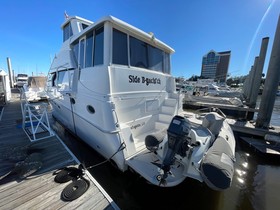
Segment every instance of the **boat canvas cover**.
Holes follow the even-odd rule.
[[[43,88],[45,87],[47,78],[46,77],[38,76],[31,76],[33,77],[29,77],[28,80],[28,87],[33,88]]]
[[[206,154],[202,161],[201,168],[202,176],[205,183],[211,188],[215,190],[223,190],[231,186],[231,184],[234,172],[234,154],[232,154],[232,150],[227,140],[222,137],[219,136],[213,144],[209,149]]]

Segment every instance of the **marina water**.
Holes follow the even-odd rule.
[[[271,118],[270,124],[272,125],[270,126],[280,126],[280,96],[277,96],[275,100],[273,111]],[[261,96],[258,96],[256,106],[258,109],[260,104],[261,98]],[[257,115],[258,114],[255,114],[254,119],[256,119]]]
[[[252,209],[257,210],[275,210],[279,209],[280,203],[279,195],[280,189],[279,174],[280,176],[280,163],[279,156],[275,157],[268,157],[255,152],[254,150],[246,145],[236,136],[237,143],[236,152],[235,172],[231,188],[221,192],[212,190],[204,184],[192,179],[188,178],[179,186],[168,188],[157,187],[149,184],[135,173],[131,172],[122,173],[92,149],[77,138],[66,132],[60,124],[55,123],[55,129],[59,135],[78,158],[89,170],[93,176],[109,194],[121,209],[131,209],[135,210],[140,209],[194,209],[198,210],[202,209],[215,210],[248,210]],[[273,114],[270,124],[280,126],[280,97],[277,97],[275,103]]]

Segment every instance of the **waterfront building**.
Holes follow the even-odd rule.
[[[218,82],[226,82],[226,78],[228,73],[228,69],[230,60],[231,51],[217,52],[216,52],[213,50],[212,50],[207,53],[207,54],[203,56],[202,60],[201,77],[203,77],[209,79],[213,79]]]

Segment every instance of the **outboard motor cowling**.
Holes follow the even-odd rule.
[[[168,137],[168,148],[175,151],[177,153],[184,157],[185,156],[185,152],[181,151],[179,151],[183,149],[180,147],[182,147],[184,143],[189,143],[188,140],[189,140],[188,135],[190,131],[191,126],[189,120],[186,118],[176,115],[172,120],[167,131]]]

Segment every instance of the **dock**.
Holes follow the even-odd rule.
[[[0,119],[0,209],[92,209],[120,209],[110,197],[86,169],[82,177],[89,185],[86,191],[79,197],[70,201],[63,199],[62,192],[73,180],[63,183],[59,183],[54,180],[56,174],[64,168],[74,167],[77,168],[81,164],[77,158],[71,152],[57,135],[47,138],[31,142],[30,140],[20,125],[22,115],[21,110],[19,93],[13,93],[11,101],[1,108]],[[23,173],[24,169],[18,166],[23,166],[27,159],[32,160],[27,164],[34,166],[29,170],[30,176]]]
[[[255,108],[251,108],[246,106],[240,106],[232,104],[227,104],[224,102],[222,97],[215,97],[209,98],[213,100],[211,101],[207,101],[207,97],[205,100],[203,97],[196,96],[191,98],[195,99],[193,100],[187,100],[188,97],[184,97],[187,98],[183,100],[183,108],[185,109],[189,109],[194,110],[206,108],[211,108],[213,107],[218,108],[223,111],[226,115],[230,117],[234,117],[238,119],[243,119],[250,120],[254,117],[252,113],[257,113],[259,110]],[[219,103],[216,102],[212,99],[215,98]]]

